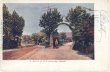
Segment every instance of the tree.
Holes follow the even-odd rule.
[[[20,39],[16,41],[15,41],[15,37],[17,39],[21,37],[25,23],[24,19],[22,18],[24,17],[20,17],[16,12],[17,11],[13,11],[13,14],[11,14],[8,10],[8,6],[7,8],[5,4],[3,4],[3,36],[4,34],[3,38],[3,42],[4,46],[3,44],[4,48],[11,48],[19,46],[18,45],[18,41],[20,44],[21,39]],[[11,46],[9,45],[14,45],[14,43],[16,43],[16,46]]]
[[[83,20],[83,16],[86,14],[86,10],[83,9],[79,6],[78,6],[74,9],[70,8],[72,9],[70,9],[68,14],[66,18],[69,23],[70,21],[70,25],[75,27],[74,32],[74,36],[80,36],[81,35],[81,31],[83,31],[83,24],[85,23],[82,23],[86,21]]]
[[[11,35],[12,27],[12,17],[8,10],[8,9],[4,3],[3,6],[3,35],[7,38]]]
[[[87,43],[91,42],[94,43],[91,41],[91,37],[93,41],[94,39],[94,34],[93,36],[94,32],[94,15],[92,15],[88,13],[87,12],[87,11],[80,6],[78,6],[74,9],[70,8],[72,9],[70,9],[68,14],[66,18],[67,21],[70,22],[70,25],[75,27],[74,31],[73,29],[74,33],[73,31],[74,37],[73,39],[75,40],[75,48],[79,50],[79,49],[84,48],[86,48],[90,45]]]
[[[33,40],[32,39],[30,35],[23,35],[22,38],[24,43],[28,44],[29,43]]]
[[[8,9],[4,3],[3,6],[3,47],[8,48],[10,44],[9,45],[10,41],[10,40],[12,36],[11,32],[12,30],[11,26],[12,28],[12,17],[8,10]]]
[[[36,45],[39,37],[38,34],[34,33],[33,33],[31,37],[32,39],[35,43]]]
[[[45,32],[50,41],[50,35],[54,30],[57,26],[60,21],[61,23],[62,19],[60,12],[58,12],[58,11],[55,7],[52,11],[52,9],[49,9],[47,12],[43,14],[40,20],[39,26],[44,28],[43,31],[44,32]]]
[[[32,39],[35,43],[36,44],[38,44],[38,40],[40,44],[40,41],[41,43],[45,35],[43,32],[39,32],[37,33],[33,33],[31,37]]]
[[[12,31],[14,38],[17,34],[17,36],[21,36],[22,34],[25,22],[23,18],[24,17],[19,17],[19,15],[15,12],[17,11],[13,11],[12,18],[13,22],[12,25],[13,23]]]

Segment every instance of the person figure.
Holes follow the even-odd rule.
[[[57,31],[57,28],[56,30],[52,32],[53,42],[53,48],[57,48],[59,43],[59,35]],[[57,40],[57,44],[56,42]]]
[[[58,45],[62,46],[63,44],[63,38],[61,34],[59,37],[59,42],[60,44]]]
[[[49,47],[49,42],[48,37],[45,37],[45,48]]]

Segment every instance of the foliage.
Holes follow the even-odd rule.
[[[33,33],[31,37],[33,41],[36,41],[38,39],[38,35],[35,33]]]
[[[11,47],[10,46],[11,42],[9,41],[13,41],[13,44],[15,42],[16,44],[16,46],[13,46],[15,47],[17,47],[17,44],[19,42],[14,40],[17,38],[15,37],[20,37],[22,34],[25,22],[22,16],[21,18],[16,12],[17,11],[13,11],[12,15],[8,10],[8,6],[7,8],[5,4],[3,4],[3,42],[4,46],[3,44],[4,48],[12,48],[13,48],[13,47],[12,45]]]
[[[12,21],[13,27],[12,28],[13,32],[12,30],[13,36],[17,36],[15,35],[20,36],[21,36],[23,31],[24,25],[24,21],[23,17],[19,17],[19,15],[15,12],[17,11],[13,11],[12,17]]]
[[[74,37],[73,38],[75,41],[75,48],[77,49],[81,48],[79,49],[83,48],[87,49],[88,46],[90,49],[90,44],[89,46],[90,42],[93,46],[94,40],[94,15],[89,14],[91,13],[87,13],[87,11],[80,6],[78,6],[74,9],[72,8],[70,9],[68,14],[66,18],[67,21],[70,22],[70,25],[75,27],[74,32],[73,31]]]
[[[7,38],[11,35],[12,27],[11,29],[12,25],[12,17],[8,10],[8,9],[4,3],[3,8],[3,35],[7,37]]]
[[[27,43],[27,44],[32,41],[32,39],[30,35],[24,35],[22,36],[23,42],[23,43]]]
[[[35,43],[35,44],[39,44],[37,42],[39,41],[40,44],[41,40],[42,42],[45,36],[46,35],[42,32],[38,32],[40,33],[33,33],[31,37],[32,39]]]
[[[58,11],[55,7],[52,11],[51,7],[47,12],[42,15],[40,21],[39,26],[44,28],[42,31],[46,33],[47,36],[50,40],[50,35],[54,30],[57,26],[58,23],[62,21],[62,18],[60,12],[58,12]]]

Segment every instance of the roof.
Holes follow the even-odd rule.
[[[72,32],[65,32],[67,37],[72,37]]]

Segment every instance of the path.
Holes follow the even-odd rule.
[[[21,52],[20,48],[18,52],[18,50],[12,52],[11,55],[12,56],[11,59],[26,60],[89,60],[90,58],[86,56],[82,55],[79,55],[77,52],[77,51],[72,50],[71,47],[71,43],[66,43],[68,44],[65,44],[57,49],[53,49],[52,47],[48,48],[44,48],[43,46],[35,46],[28,48],[23,49],[25,48],[23,48]],[[24,51],[28,51],[24,53],[23,54]],[[13,54],[15,56],[13,59]]]

